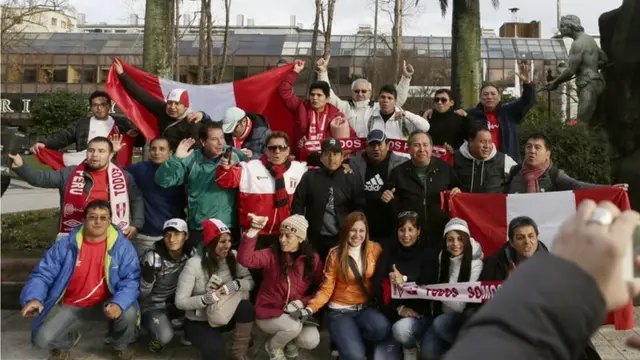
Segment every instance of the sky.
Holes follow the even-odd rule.
[[[312,28],[315,9],[314,0],[232,0],[232,9],[231,24],[236,26],[236,15],[242,14],[246,18],[253,18],[256,26],[265,25],[290,25],[290,15],[296,15],[296,23],[303,23],[305,29]],[[520,7],[517,17],[522,22],[541,21],[543,37],[551,37],[557,28],[557,0],[501,0],[498,9],[493,8],[490,0],[481,0],[481,26],[486,29],[498,29],[505,22],[512,21],[513,17],[508,8]],[[129,15],[135,13],[144,18],[144,0],[70,0],[76,11],[85,14],[88,23],[93,24],[104,22],[111,24],[129,24]],[[451,36],[451,12],[442,18],[438,0],[420,0],[418,7],[410,10],[410,16],[405,22],[405,35],[436,36]],[[333,34],[346,35],[356,33],[359,24],[374,24],[374,0],[336,0]],[[593,0],[560,0],[562,15],[573,14],[580,17],[587,33],[598,34],[598,18],[602,13],[616,8],[621,5],[622,0],[597,1]],[[223,0],[214,0],[213,15],[216,22],[220,24],[224,22]],[[380,32],[388,33],[390,29],[390,18],[388,13],[379,12]],[[182,8],[191,13],[199,9],[200,0],[183,0]],[[379,0],[382,3],[390,0]]]

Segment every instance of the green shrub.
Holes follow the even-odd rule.
[[[572,126],[563,123],[556,114],[551,113],[553,118],[549,119],[546,99],[540,97],[537,103],[530,111],[520,127],[520,140],[522,152],[528,136],[535,133],[542,133],[549,138],[552,149],[552,159],[557,166],[565,171],[571,176],[581,181],[603,184],[609,184],[611,180],[610,155],[608,143],[603,135],[589,129],[585,124],[579,123]]]
[[[39,257],[46,251],[55,240],[58,232],[58,221],[59,209],[46,209],[14,213],[3,214],[1,224],[1,244],[3,256],[32,256]]]
[[[32,107],[30,113],[32,124],[29,128],[29,132],[35,135],[40,135],[53,134],[58,132],[80,117],[87,115],[88,111],[88,100],[84,94],[71,92],[65,89],[59,89],[54,91],[45,93],[40,95],[37,102]]]

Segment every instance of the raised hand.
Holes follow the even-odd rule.
[[[395,264],[394,263],[391,274],[389,272],[389,277],[392,283],[396,285],[403,285],[406,281],[404,280],[405,278],[403,274],[399,272]]]
[[[261,230],[265,227],[267,222],[269,218],[265,216],[259,216],[252,213],[247,214],[251,219],[251,229]]]
[[[113,150],[115,154],[118,152],[122,149],[124,145],[122,142],[123,139],[121,134],[114,134],[109,136],[109,140],[110,140],[113,146]]]
[[[521,81],[525,83],[530,83],[531,81],[531,67],[529,63],[525,61],[518,63],[519,70],[517,74],[516,74]]]
[[[197,141],[191,138],[186,138],[188,139],[183,139],[179,144],[175,152],[176,157],[181,159],[186,158],[191,155],[193,151],[192,147],[196,142]]]
[[[411,64],[407,64],[407,62],[405,61],[403,61],[403,76],[409,78],[411,78],[415,72],[413,67]]]
[[[115,68],[116,73],[119,75],[124,73],[124,70],[122,65],[120,61],[116,58],[114,58],[113,64]]]
[[[293,70],[298,73],[300,73],[304,68],[305,62],[301,60],[297,60],[294,62],[294,66]]]
[[[388,203],[392,201],[394,198],[394,194],[396,190],[394,187],[393,189],[384,191],[381,197],[381,199],[384,203]]]
[[[316,63],[316,70],[321,73],[323,72],[327,72],[328,65],[330,57],[329,55],[327,58],[328,59],[322,58],[318,59]]]

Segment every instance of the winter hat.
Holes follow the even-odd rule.
[[[203,237],[204,245],[206,246],[219,236],[225,233],[231,234],[230,229],[220,220],[216,218],[212,218],[206,220],[202,222],[203,230]]]
[[[190,104],[189,97],[189,95],[186,89],[182,89],[178,88],[173,90],[167,95],[166,102],[173,101],[182,104],[186,107],[189,108]]]
[[[245,111],[237,107],[231,107],[226,110],[224,119],[222,120],[223,128],[223,133],[229,134],[233,132],[238,122],[243,119],[246,115]]]
[[[283,221],[280,225],[280,232],[288,231],[292,233],[298,237],[302,240],[305,240],[307,238],[308,222],[303,216],[299,215],[291,215]]]
[[[444,237],[449,231],[453,230],[460,231],[470,236],[470,233],[467,222],[465,220],[456,217],[449,220],[445,227],[443,235]]]

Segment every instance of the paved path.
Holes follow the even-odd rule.
[[[32,187],[23,181],[13,178],[8,189],[0,200],[1,214],[9,213],[54,208],[59,207],[59,194],[57,189],[45,189]]]
[[[1,351],[3,359],[29,360],[46,359],[48,353],[33,348],[30,343],[30,321],[22,319],[18,311],[2,310],[1,339]],[[595,344],[603,360],[640,360],[640,351],[629,350],[624,346],[624,342],[627,337],[635,333],[640,334],[640,327],[632,331],[615,331],[610,325],[601,328],[593,338]],[[95,322],[82,331],[82,339],[76,348],[72,352],[72,360],[103,360],[111,359],[108,349],[103,345],[104,335],[106,331],[106,323]],[[140,359],[175,360],[200,359],[194,348],[181,346],[179,340],[175,339],[161,354],[150,354],[140,342],[132,346],[135,351],[134,359]],[[322,334],[322,339],[319,347],[313,351],[301,352],[299,360],[315,360],[328,359],[328,335],[325,330]],[[264,349],[266,336],[254,327],[254,345],[250,352],[250,360],[268,360]],[[640,324],[640,308],[635,308],[636,324]]]

